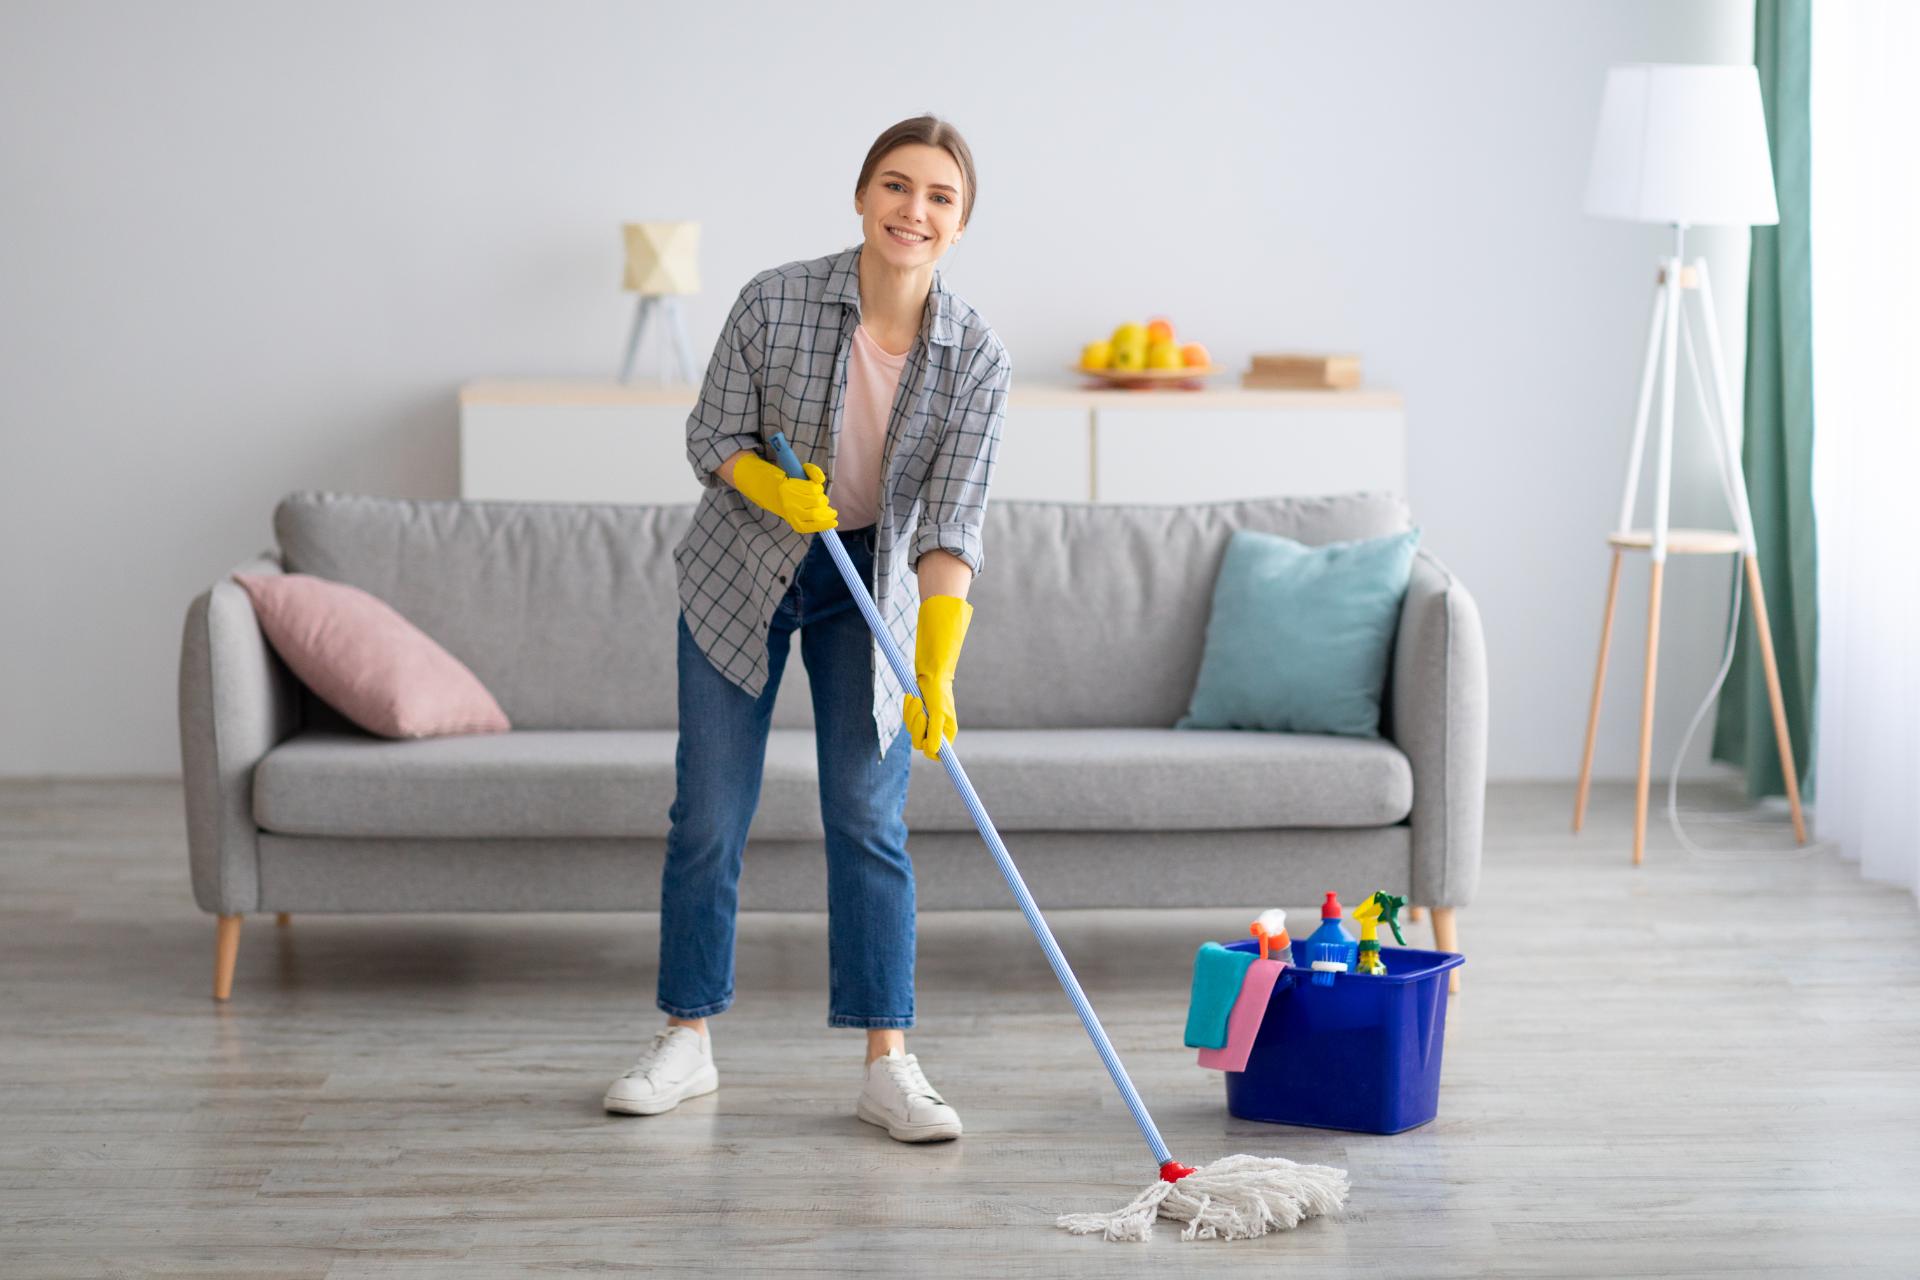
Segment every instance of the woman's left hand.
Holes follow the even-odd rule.
[[[910,693],[904,698],[903,717],[915,747],[937,760],[942,738],[952,741],[958,733],[952,685],[957,660],[973,610],[965,599],[945,594],[922,598],[916,631],[916,678],[925,700]]]
[[[938,759],[938,745],[933,736],[931,726],[937,723],[941,726],[941,736],[950,741],[957,735],[957,726],[950,683],[930,682],[922,680],[922,687],[934,704],[931,716],[920,698],[910,694],[904,698],[904,719],[914,746],[933,759]]]

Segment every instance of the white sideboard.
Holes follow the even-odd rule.
[[[1015,381],[993,480],[993,497],[1106,502],[1192,502],[1374,490],[1406,494],[1403,402],[1395,392],[1221,389],[1128,391]],[[531,501],[692,502],[701,494],[685,454],[685,423],[697,396],[691,385],[581,380],[481,379],[460,388],[459,473],[462,498]]]

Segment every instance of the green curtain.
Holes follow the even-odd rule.
[[[1810,156],[1810,0],[1755,0],[1755,57],[1768,127],[1780,215],[1779,226],[1753,227],[1747,339],[1743,467],[1753,512],[1758,558],[1796,768],[1804,784],[1811,768],[1817,633],[1816,550],[1811,477],[1813,429],[1811,264],[1809,214]],[[1712,757],[1744,766],[1749,798],[1785,794],[1767,690],[1749,603],[1743,602],[1735,656],[1717,708]]]

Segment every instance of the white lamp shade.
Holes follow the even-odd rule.
[[[1609,68],[1595,140],[1586,197],[1586,211],[1591,215],[1665,224],[1702,225],[1770,225],[1779,221],[1757,70],[1751,65],[1634,64]]]

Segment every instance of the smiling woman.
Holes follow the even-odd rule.
[[[679,595],[679,738],[662,889],[657,1004],[670,1023],[604,1097],[608,1111],[652,1116],[718,1087],[707,1022],[731,1006],[739,871],[764,769],[772,711],[796,631],[812,694],[829,897],[829,1026],[866,1030],[866,1071],[854,1114],[905,1142],[958,1138],[961,1121],[904,1047],[914,1020],[915,885],[904,814],[911,754],[933,757],[958,733],[952,681],[972,609],[965,594],[985,562],[984,512],[1005,416],[1012,359],[984,317],[947,287],[936,264],[966,228],[976,190],[973,157],[955,129],[930,115],[888,127],[867,152],[854,192],[862,243],[758,272],[734,299],[687,427],[687,457],[706,492],[674,553]],[[914,690],[885,663],[820,530],[835,529],[896,646],[915,653]],[[776,432],[790,443],[805,478],[768,460]]]

